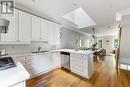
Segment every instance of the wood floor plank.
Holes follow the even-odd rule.
[[[130,87],[130,71],[120,70],[116,70],[116,66],[115,59],[113,56],[107,56],[105,60],[101,63],[102,62],[95,62],[94,65],[94,70],[93,68],[94,73],[90,79],[85,79],[78,76],[70,72],[66,71],[62,69],[58,69],[43,75],[39,76],[27,81],[27,87]]]

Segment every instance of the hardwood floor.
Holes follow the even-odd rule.
[[[130,87],[130,71],[118,70],[117,71],[115,67],[116,65],[116,61],[115,63],[114,57],[110,56],[107,56],[105,60],[103,61],[105,62],[100,63],[95,62],[94,65],[94,73],[90,79],[85,79],[81,78],[78,76],[70,72],[64,71],[66,70],[58,69],[43,75],[39,76],[27,81],[27,87]]]

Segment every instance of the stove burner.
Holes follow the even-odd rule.
[[[0,58],[0,70],[2,70],[10,68],[17,66],[16,65],[13,60],[12,57],[3,57],[5,58]]]

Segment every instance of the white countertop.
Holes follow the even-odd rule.
[[[74,53],[86,55],[93,53],[94,53],[94,51],[88,50],[80,50],[76,51],[73,49],[59,49],[55,50],[51,50],[47,52],[35,53],[29,52],[31,53],[27,52],[29,53],[18,53],[10,54],[2,57],[10,56],[16,58],[14,57],[21,56],[31,55],[40,54],[44,54],[56,52],[63,52],[61,51],[65,52]]]
[[[26,80],[29,79],[30,75],[29,74],[20,62],[16,61],[15,62],[17,66],[9,69],[3,70],[0,71],[0,87],[8,87],[14,85],[18,83]]]
[[[72,53],[81,54],[87,55],[93,53],[94,53],[94,51],[88,50],[80,50],[76,51],[73,49],[61,49],[57,50],[53,50],[55,51],[66,52]]]

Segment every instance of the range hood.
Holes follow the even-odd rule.
[[[7,33],[9,24],[9,21],[8,20],[4,18],[0,18],[0,33]]]

